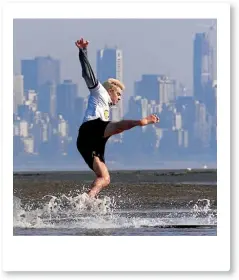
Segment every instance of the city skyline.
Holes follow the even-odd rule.
[[[166,43],[170,43],[171,49],[166,51],[162,46],[159,51],[156,44],[151,46],[156,39],[150,39],[142,44],[142,54],[141,48],[135,49],[126,45],[121,47],[109,37],[113,43],[100,48],[99,44],[88,48],[88,57],[97,78],[102,82],[110,77],[118,78],[126,85],[126,89],[123,95],[123,105],[116,108],[110,115],[111,120],[118,121],[123,118],[130,119],[140,119],[152,113],[157,113],[161,120],[159,125],[154,125],[150,128],[136,128],[130,134],[126,132],[110,139],[106,153],[110,163],[125,164],[130,165],[131,159],[125,160],[130,152],[140,165],[150,155],[152,163],[161,160],[171,160],[205,158],[210,161],[216,161],[217,141],[217,107],[216,71],[217,67],[216,54],[217,49],[213,42],[213,34],[216,29],[216,21],[211,20],[206,32],[193,32],[186,36],[178,36],[173,31],[169,38],[163,37]],[[68,60],[75,58],[72,68],[65,76],[64,56],[51,55],[49,52],[44,54],[44,48],[38,53],[29,52],[27,57],[20,57],[22,76],[15,76],[16,86],[14,101],[14,155],[16,164],[27,156],[33,159],[56,159],[56,161],[77,160],[77,155],[74,143],[77,131],[82,121],[86,109],[89,92],[81,75],[81,69],[78,57],[78,52],[73,43],[74,48],[67,46],[65,50],[70,47],[72,54]],[[195,20],[146,20],[146,29],[154,22],[159,27],[159,22],[174,22],[192,24]],[[20,91],[26,75],[26,88],[24,85],[24,94]],[[179,78],[185,76],[189,77],[186,83]],[[126,84],[131,84],[131,90],[130,95]],[[131,24],[141,20],[126,20]],[[174,69],[174,75],[164,69]],[[164,59],[164,67],[158,63]],[[198,25],[205,22],[196,20]],[[149,65],[153,67],[145,67],[145,62]],[[174,45],[172,39],[179,43]],[[134,153],[131,149],[134,142]],[[141,54],[138,58],[137,49]],[[79,70],[74,72],[74,66]],[[172,57],[171,52],[177,53]],[[23,95],[25,100],[20,101]],[[32,88],[28,91],[30,83]]]
[[[216,20],[210,19],[162,19],[132,20],[128,19],[120,20],[107,20],[103,19],[99,20],[94,19],[92,20],[85,19],[77,20],[69,19],[63,20],[51,19],[14,19],[14,73],[20,73],[20,59],[28,59],[37,56],[44,56],[51,55],[53,58],[61,60],[61,80],[70,79],[79,86],[79,91],[81,96],[87,96],[88,92],[81,77],[81,71],[76,48],[73,42],[80,37],[83,36],[90,41],[88,50],[89,58],[93,68],[96,72],[97,51],[107,46],[112,47],[116,46],[123,51],[124,61],[124,81],[126,88],[124,99],[124,106],[128,104],[129,98],[133,95],[134,89],[134,82],[140,79],[141,75],[146,73],[153,74],[164,74],[168,75],[184,85],[192,92],[193,86],[193,48],[192,41],[193,37],[196,32],[210,32],[213,47],[216,49],[216,33],[214,29],[210,31],[210,27],[215,25]],[[37,44],[29,44],[30,40],[37,41]],[[62,29],[68,31],[61,34]],[[97,33],[98,30],[104,30],[104,32]],[[148,34],[153,34],[153,36],[145,36]],[[159,33],[159,37],[154,35]]]
[[[163,159],[196,158],[202,156],[216,160],[217,142],[216,132],[217,128],[217,115],[216,102],[217,96],[216,83],[212,69],[213,59],[215,55],[208,35],[204,33],[195,33],[192,41],[193,49],[193,95],[186,96],[184,88],[176,87],[178,81],[164,74],[142,74],[139,81],[134,81],[134,91],[129,100],[130,110],[123,116],[128,119],[140,119],[152,113],[156,113],[161,117],[160,125],[154,125],[150,128],[137,128],[130,134],[121,133],[119,138],[113,138],[109,140],[108,146],[109,160],[114,163],[116,159],[121,164],[125,161],[125,157],[130,151],[139,162],[149,155],[154,162],[159,158]],[[32,155],[41,159],[57,158],[64,157],[73,160],[77,158],[75,151],[74,140],[85,111],[87,104],[87,97],[78,97],[78,86],[69,79],[59,81],[60,61],[50,57],[38,57],[31,60],[21,60],[23,76],[15,76],[14,83],[14,109],[18,108],[14,115],[14,156],[19,159]],[[97,74],[100,79],[104,80],[110,77],[121,79],[124,75],[122,50],[105,48],[97,52]],[[121,120],[120,116],[112,115],[111,119],[116,121]],[[26,76],[27,86],[24,86],[24,76]],[[33,87],[28,89],[29,80]],[[132,149],[132,143],[134,143],[134,153]],[[126,164],[131,164],[129,159]]]

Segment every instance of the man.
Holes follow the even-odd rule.
[[[74,43],[79,48],[79,58],[82,69],[82,75],[90,92],[87,109],[86,110],[82,125],[80,126],[77,141],[77,147],[88,166],[96,173],[96,178],[92,184],[89,193],[88,192],[89,197],[96,197],[101,190],[109,185],[110,181],[110,176],[104,159],[105,145],[110,136],[123,132],[137,126],[143,126],[159,122],[159,118],[154,114],[140,120],[123,120],[116,122],[109,121],[109,115],[110,107],[117,104],[120,100],[122,95],[122,92],[125,88],[123,84],[118,80],[111,78],[106,81],[102,85],[96,78],[87,57],[87,47],[89,43],[82,38]]]

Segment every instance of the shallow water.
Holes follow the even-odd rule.
[[[103,196],[97,199],[90,199],[85,192],[77,195],[47,195],[37,202],[30,199],[23,203],[18,197],[14,196],[14,217],[13,215],[14,226],[13,231],[14,235],[52,235],[56,236],[67,235],[89,235],[93,236],[104,235],[119,236],[123,235],[128,236],[142,235],[153,236],[159,235],[176,236],[181,235],[194,236],[217,235],[217,209],[213,208],[209,199],[198,199],[195,203],[190,201],[180,208],[164,208],[160,206],[160,203],[153,207],[149,202],[138,208],[132,200],[131,208],[121,208],[120,202],[113,197]]]

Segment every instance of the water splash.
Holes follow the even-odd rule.
[[[105,214],[111,215],[113,211],[115,203],[114,199],[112,199],[106,196],[101,199],[91,198],[85,193],[75,196],[70,196],[62,195],[58,197],[57,196],[47,195],[43,197],[41,202],[36,203],[29,203],[24,205],[18,197],[14,197],[14,215],[13,217],[14,227],[41,227],[50,226],[54,227],[58,221],[75,221],[79,219],[79,217],[90,216],[92,217],[95,216],[107,215]]]
[[[200,199],[195,202],[191,201],[187,204],[187,209],[180,209],[173,211],[169,209],[148,210],[138,211],[136,209],[120,210],[114,199],[106,196],[99,199],[90,198],[86,193],[71,196],[70,194],[58,196],[46,195],[40,201],[23,204],[19,198],[14,197],[14,227],[25,228],[72,228],[85,229],[128,228],[153,227],[171,225],[216,225],[217,215],[216,210],[212,210],[211,201],[207,199]]]
[[[209,226],[218,224],[217,223],[217,210],[212,208],[212,202],[208,199],[198,199],[196,202],[192,200],[188,202],[185,209],[176,209],[164,217],[163,219],[167,224],[168,225],[209,225]]]
[[[206,220],[207,224],[216,224],[217,222],[217,212],[212,210],[211,201],[208,199],[198,199],[196,203],[194,205],[191,211],[193,217],[196,219],[200,217],[200,218],[204,218]]]

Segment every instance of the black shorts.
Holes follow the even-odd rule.
[[[104,121],[99,118],[98,119],[92,120],[85,122],[80,126],[77,141],[77,148],[80,153],[89,167],[93,170],[93,164],[94,156],[95,156],[99,157],[101,161],[105,163],[104,153],[105,151],[105,145],[109,137],[105,138],[104,137],[104,132],[107,125],[110,121]]]

